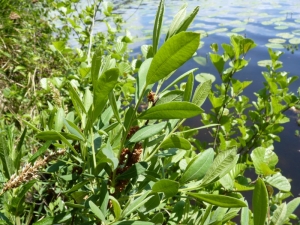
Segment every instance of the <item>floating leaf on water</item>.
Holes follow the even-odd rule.
[[[276,36],[284,38],[289,39],[294,37],[294,35],[290,33],[280,33],[276,34]]]
[[[296,35],[300,35],[300,29],[292,31],[292,33]]]
[[[265,25],[270,25],[274,23],[271,21],[263,21],[262,24]]]
[[[269,17],[271,16],[267,13],[260,13],[259,12],[258,17]]]
[[[276,43],[267,43],[265,46],[269,48],[276,49],[284,49],[284,46],[282,44]]]
[[[209,34],[220,33],[225,32],[229,29],[225,28],[220,28],[207,32]]]
[[[273,22],[277,22],[286,20],[286,17],[277,17],[279,18],[274,18],[270,20]]]
[[[201,74],[197,74],[195,77],[195,80],[199,82],[200,83],[204,83],[206,81],[211,80],[211,82],[214,82],[216,78],[215,77],[215,76],[209,73],[199,73]]]
[[[300,44],[300,38],[293,38],[289,40],[289,43],[292,44]]]
[[[207,62],[206,58],[205,57],[197,56],[192,58],[195,60],[193,61],[195,61],[199,64],[203,66],[205,66]]]
[[[240,28],[235,28],[230,31],[233,32],[235,33],[244,31],[246,29],[243,27],[238,27]]]
[[[276,29],[281,30],[288,29],[288,26],[277,26],[273,28]]]
[[[300,19],[296,19],[295,21],[296,23],[300,23]]]
[[[261,60],[257,62],[258,66],[262,67],[266,67],[267,65],[272,66],[272,60]],[[276,61],[278,62],[282,64],[282,62],[280,61]]]
[[[284,39],[278,38],[275,38],[267,40],[272,43],[276,43],[281,44],[279,43],[284,43],[287,41]]]
[[[230,37],[233,35],[237,35],[237,33],[229,32],[225,34]]]

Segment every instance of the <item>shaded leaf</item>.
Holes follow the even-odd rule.
[[[178,192],[179,187],[179,183],[172,180],[166,179],[162,179],[158,181],[152,186],[152,191],[155,192],[163,192],[167,198],[171,197],[177,194]]]

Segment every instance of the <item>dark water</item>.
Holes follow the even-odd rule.
[[[254,40],[258,46],[247,55],[247,59],[251,58],[249,65],[239,73],[235,77],[241,80],[253,80],[253,83],[244,92],[244,94],[254,99],[253,93],[262,88],[264,79],[260,73],[266,69],[262,67],[257,66],[257,61],[269,59],[266,44],[273,42],[285,42],[283,45],[275,45],[276,49],[284,52],[284,55],[279,60],[283,62],[284,70],[293,75],[300,75],[300,53],[296,49],[293,54],[284,48],[284,44],[289,44],[289,39],[294,43],[300,43],[300,31],[300,1],[290,0],[253,0],[249,1],[237,0],[229,0],[225,3],[221,0],[191,0],[187,1],[173,0],[166,0],[163,33],[161,44],[163,43],[163,38],[174,16],[184,3],[188,3],[188,12],[192,11],[194,7],[200,6],[200,10],[190,30],[198,31],[203,33],[201,40],[205,43],[202,48],[197,51],[198,56],[206,57],[206,53],[210,52],[210,43],[229,43],[229,35],[233,33],[235,28],[240,28],[238,33]],[[141,53],[139,47],[143,44],[152,44],[152,29],[159,0],[136,0],[134,1],[129,1],[125,4],[119,4],[117,12],[121,14],[126,21],[126,27],[136,39],[134,44],[130,46],[133,50],[133,56]],[[284,125],[285,129],[280,136],[281,142],[275,142],[275,151],[280,160],[277,166],[282,169],[282,173],[288,178],[292,179],[292,191],[295,197],[300,196],[300,176],[298,171],[300,170],[300,138],[295,135],[295,130],[300,129],[297,125],[296,121],[297,115],[291,111],[286,112],[290,119],[290,123]],[[192,58],[175,73],[173,78],[193,68],[198,68],[195,74],[202,72],[211,73],[217,76],[216,70],[208,60],[205,66],[197,64]],[[200,117],[188,122],[193,127],[201,126]],[[300,81],[296,81],[289,89],[295,93],[300,85]],[[208,138],[207,134],[203,131],[198,137],[200,141]],[[204,109],[209,108],[209,103],[205,102]],[[269,39],[279,38],[284,40],[273,40],[269,41]],[[215,83],[220,83],[218,76]],[[204,34],[210,31],[208,37]],[[279,37],[283,35],[285,38]]]

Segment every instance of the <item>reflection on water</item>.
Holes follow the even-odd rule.
[[[165,10],[164,27],[162,31],[163,35],[165,35],[174,15],[178,12],[183,3],[188,3],[188,9],[192,10],[196,6],[200,5],[200,10],[191,28],[192,30],[200,32],[204,44],[202,48],[198,50],[197,55],[205,57],[206,53],[210,51],[210,43],[229,43],[229,34],[238,33],[254,40],[258,45],[255,49],[251,50],[247,57],[252,59],[249,64],[241,73],[236,74],[238,79],[254,81],[244,93],[245,95],[254,97],[253,93],[263,87],[263,78],[261,74],[264,68],[257,66],[257,62],[261,60],[269,59],[266,44],[286,53],[280,59],[284,65],[284,70],[289,71],[291,75],[298,75],[300,72],[300,53],[296,49],[293,55],[286,49],[290,43],[297,43],[291,47],[295,47],[300,41],[300,15],[298,10],[300,7],[300,1],[290,0],[253,0],[249,1],[237,0],[228,0],[225,5],[223,0],[191,0],[187,1],[173,0],[165,0]],[[124,19],[127,20],[125,26],[136,38],[136,42],[130,46],[134,50],[133,54],[137,55],[141,52],[137,47],[143,44],[151,44],[152,31],[155,15],[159,0],[137,0],[133,1],[129,1],[125,4],[118,4],[118,13],[123,14]],[[287,114],[291,119],[290,123],[284,125],[285,129],[281,135],[281,143],[275,143],[275,150],[281,160],[278,165],[282,170],[284,175],[293,180],[292,185],[292,191],[296,197],[300,194],[300,178],[298,174],[300,167],[300,138],[294,135],[295,130],[298,129],[296,121],[296,116],[294,112],[288,110]],[[190,60],[172,76],[175,77],[192,68],[198,68],[198,73],[202,72],[216,74],[216,71],[209,62],[203,66],[197,64],[194,60]],[[200,118],[195,118],[188,121],[192,127],[200,126]],[[198,136],[199,140],[204,140],[208,138],[208,134],[203,131]],[[300,84],[299,80],[291,86],[291,91],[296,92]],[[205,102],[204,108],[209,108],[209,103]],[[217,78],[216,82],[219,83],[221,79]]]

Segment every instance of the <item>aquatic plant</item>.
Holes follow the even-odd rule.
[[[90,25],[88,39],[81,39],[84,31],[79,32],[79,43],[84,45],[79,62],[73,58],[74,52],[67,44],[70,32],[67,28],[60,36],[62,40],[55,41],[51,47],[66,64],[70,72],[67,76],[44,77],[40,79],[40,88],[52,96],[51,100],[42,104],[32,119],[16,115],[15,119],[20,131],[6,120],[1,121],[0,129],[1,190],[0,223],[5,224],[136,224],[143,225],[166,224],[233,224],[239,217],[241,225],[289,224],[291,219],[298,219],[293,213],[300,203],[300,198],[295,198],[286,203],[286,199],[292,195],[290,182],[276,167],[278,160],[272,141],[280,141],[278,134],[283,130],[282,124],[289,121],[283,112],[299,103],[299,97],[289,92],[289,87],[297,78],[279,70],[283,65],[278,60],[282,53],[269,49],[270,61],[265,62],[266,70],[263,74],[265,79],[264,88],[256,93],[257,100],[252,102],[242,93],[252,81],[240,81],[236,76],[237,71],[241,74],[248,64],[247,53],[256,46],[254,40],[236,34],[230,37],[230,44],[222,44],[222,54],[217,44],[212,44],[209,58],[223,82],[213,88],[214,74],[202,74],[195,76],[195,68],[180,75],[163,88],[172,74],[191,58],[199,48],[201,35],[187,30],[199,11],[199,6],[186,15],[186,4],[176,15],[168,30],[164,43],[160,45],[164,13],[164,1],[160,0],[153,29],[152,45],[141,45],[142,57],[129,61],[127,43],[131,41],[129,33],[119,37],[114,32],[110,43],[93,41],[94,36]],[[98,9],[106,15],[113,14],[112,5],[102,1],[96,1],[83,12],[89,18],[87,24],[92,25]],[[69,14],[72,10],[72,1],[62,1],[56,5],[64,22],[70,22]],[[204,125],[193,128],[184,125],[185,120],[198,116]],[[193,137],[202,129],[209,130],[212,140],[203,140]],[[251,204],[243,197],[243,192],[253,192]],[[201,107],[207,99],[211,105],[211,111],[204,111]],[[77,24],[77,19],[83,19],[80,13],[71,23]],[[195,79],[199,83],[194,91]],[[105,34],[98,34],[99,41]],[[74,30],[78,28],[72,24]]]

